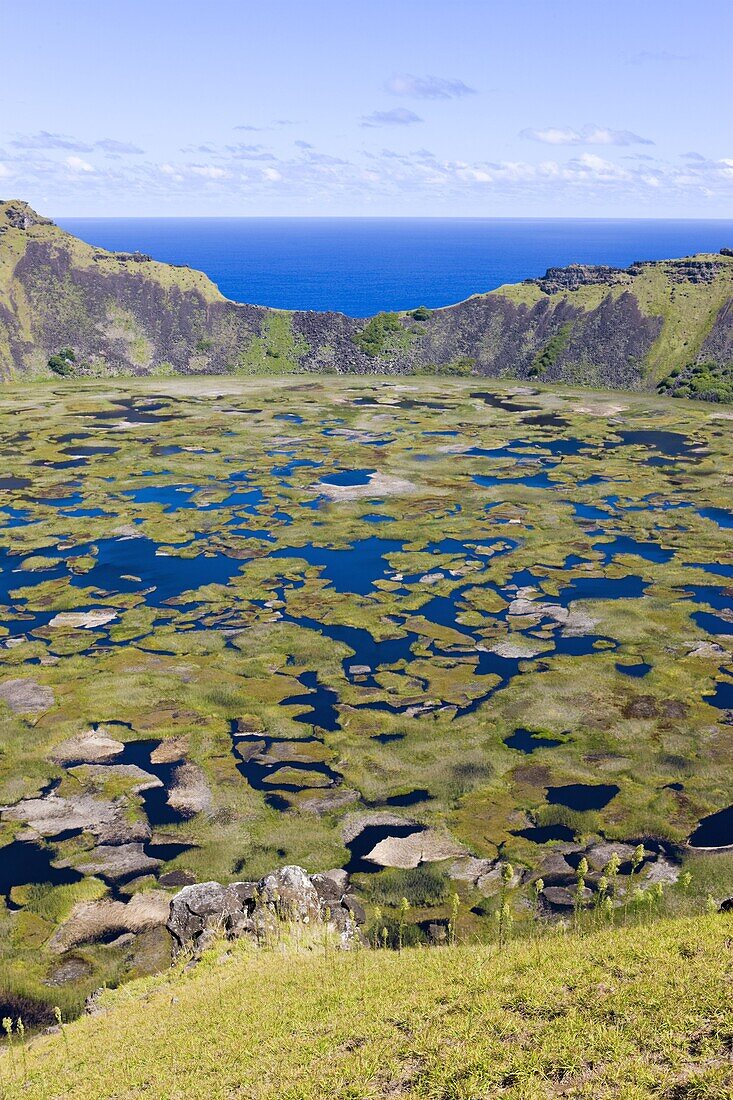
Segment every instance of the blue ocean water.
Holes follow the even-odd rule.
[[[144,252],[161,261],[187,265],[205,271],[225,295],[233,300],[289,309],[336,310],[355,316],[366,316],[382,310],[446,305],[506,283],[542,275],[549,266],[585,263],[625,266],[636,260],[671,258],[733,245],[733,220],[462,219],[194,218],[59,219],[58,224],[91,244],[114,250]]]

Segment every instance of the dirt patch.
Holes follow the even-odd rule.
[[[50,758],[54,763],[65,766],[72,764],[105,764],[112,760],[124,750],[123,743],[107,736],[101,731],[96,730],[85,733],[62,742],[54,748]]]
[[[456,858],[467,855],[466,849],[450,837],[431,829],[426,829],[406,837],[389,837],[379,842],[365,858],[384,867],[413,868],[424,862],[436,862],[446,859]]]
[[[56,615],[49,623],[50,628],[67,629],[86,629],[91,630],[103,626],[117,618],[117,612],[110,609],[93,609],[86,612],[63,612]]]
[[[411,481],[377,471],[370,475],[368,482],[363,485],[339,486],[320,481],[317,486],[319,493],[328,497],[333,501],[348,501],[366,497],[398,495],[411,495],[420,492],[419,488]]]
[[[80,944],[94,942],[114,932],[138,932],[165,924],[168,918],[171,898],[164,891],[152,890],[137,894],[127,903],[106,899],[94,902],[83,902],[76,905],[67,921],[55,934],[48,944],[52,952],[60,954]]]
[[[210,810],[213,804],[212,794],[205,774],[199,766],[187,762],[177,768],[174,775],[168,798],[168,804],[183,815],[187,817]]]
[[[624,717],[631,718],[653,718],[658,716],[658,710],[654,696],[641,696],[627,704],[623,711]]]
[[[49,687],[32,680],[19,678],[5,681],[0,684],[0,697],[15,714],[32,714],[41,713],[54,706],[55,700],[53,690]]]

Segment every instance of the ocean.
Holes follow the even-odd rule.
[[[89,243],[113,250],[144,252],[161,261],[187,265],[205,271],[225,295],[233,300],[287,309],[338,310],[357,317],[423,305],[434,308],[522,279],[542,275],[549,266],[583,263],[625,266],[634,261],[676,257],[733,245],[733,220],[652,220],[436,218],[355,218],[60,218],[58,224]]]

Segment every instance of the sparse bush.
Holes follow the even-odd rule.
[[[660,394],[680,398],[687,398],[718,403],[733,403],[733,363],[723,364],[710,360],[698,363],[689,363],[682,367],[674,367],[657,385],[657,390]]]
[[[436,367],[436,373],[443,375],[467,376],[475,372],[477,365],[476,359],[468,356],[463,356],[456,360]]]
[[[410,338],[409,334],[403,326],[397,313],[393,312],[382,312],[371,318],[358,333],[353,336],[353,341],[368,357],[377,357],[394,347],[403,346]]]
[[[571,329],[571,325],[567,323],[560,328],[550,339],[541,351],[536,354],[530,367],[529,376],[534,377],[539,376],[556,363],[558,358],[568,341]]]

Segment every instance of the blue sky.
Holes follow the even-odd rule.
[[[24,198],[53,216],[265,215],[726,217],[733,211],[733,2],[725,0],[303,0],[25,0],[22,18],[5,17],[6,43],[0,75],[0,196]]]

